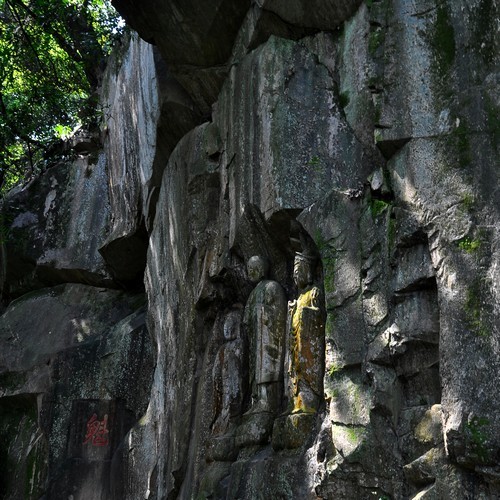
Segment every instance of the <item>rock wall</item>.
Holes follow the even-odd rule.
[[[0,319],[0,466],[9,472],[0,483],[5,498],[139,499],[254,498],[495,498],[500,495],[500,407],[496,393],[500,368],[499,326],[500,262],[499,126],[499,6],[495,0],[444,2],[398,0],[293,2],[134,2],[115,0],[116,6],[146,42],[134,34],[109,64],[101,92],[104,114],[100,138],[74,141],[72,156],[4,199],[2,221],[2,315]],[[252,256],[261,255],[262,269],[256,280],[247,264]],[[283,301],[289,301],[288,322],[280,319]],[[296,253],[307,265],[302,276]]]

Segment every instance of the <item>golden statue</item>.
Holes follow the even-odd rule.
[[[297,286],[299,295],[297,299],[289,303],[290,337],[289,362],[289,374],[290,388],[293,405],[292,413],[315,413],[323,398],[323,386],[325,347],[325,325],[326,313],[321,290],[313,284],[312,268],[312,259],[302,254],[296,254],[294,262],[294,281]]]

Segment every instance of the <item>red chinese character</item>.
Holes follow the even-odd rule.
[[[83,444],[87,444],[89,442],[94,446],[106,446],[109,442],[108,437],[109,431],[107,428],[108,415],[106,413],[102,421],[97,420],[97,415],[94,413],[87,423],[87,432]]]

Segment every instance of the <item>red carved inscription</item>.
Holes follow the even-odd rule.
[[[108,415],[106,414],[101,422],[97,418],[97,414],[94,413],[87,423],[87,430],[83,444],[89,443],[94,446],[105,446],[109,444],[109,440],[108,437],[109,431],[107,428]]]

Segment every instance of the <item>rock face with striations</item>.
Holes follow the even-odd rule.
[[[0,481],[4,498],[142,499],[369,498],[495,498],[500,495],[500,404],[498,399],[500,299],[499,78],[498,2],[490,0],[446,2],[389,0],[357,1],[154,2],[113,1],[139,35],[132,35],[108,66],[101,92],[104,114],[99,145],[74,147],[72,159],[48,169],[42,176],[7,196],[2,206],[2,315],[0,319],[0,461],[7,474]],[[258,291],[247,273],[247,261],[258,254],[270,271]],[[262,333],[279,323],[284,341],[264,343]],[[272,384],[260,370],[259,359],[273,359]],[[296,258],[308,262],[302,278],[293,277]],[[267,315],[284,309],[289,302],[287,322]],[[314,405],[299,400],[304,383]]]

